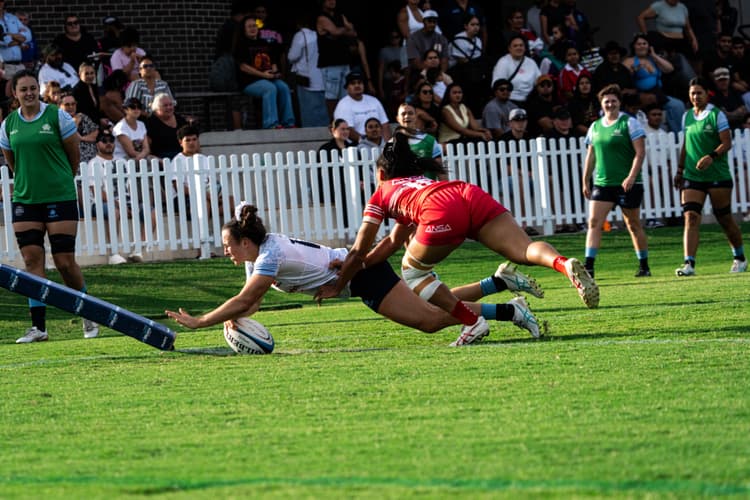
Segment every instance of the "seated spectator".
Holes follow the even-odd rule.
[[[139,60],[146,55],[146,51],[138,46],[140,38],[138,31],[133,28],[125,28],[120,35],[120,45],[118,49],[114,51],[110,59],[110,62],[112,70],[122,70],[128,78],[128,81],[133,81],[139,78]]]
[[[627,53],[626,49],[622,47],[615,41],[608,41],[602,49],[600,49],[600,54],[604,60],[596,69],[593,74],[594,92],[597,92],[606,86],[611,84],[615,84],[619,86],[623,94],[631,94],[636,93],[631,71],[622,64],[622,59]]]
[[[69,64],[73,68],[79,68],[82,63],[89,62],[96,57],[99,51],[96,40],[87,32],[82,27],[79,19],[77,15],[66,15],[64,25],[64,32],[58,35],[54,38],[53,43],[60,48],[64,62]]]
[[[590,126],[599,116],[601,109],[600,103],[593,91],[592,81],[590,77],[582,74],[579,78],[576,84],[572,99],[568,102],[568,106],[576,133],[582,136],[586,134]]]
[[[407,41],[411,34],[424,28],[423,15],[424,17],[424,12],[420,7],[421,0],[406,0],[405,5],[398,11],[396,21],[401,37]]]
[[[739,92],[744,93],[750,91],[750,57],[748,57],[746,50],[745,42],[743,38],[739,36],[732,37],[732,46],[731,53],[732,53],[730,70],[732,75],[732,87]]]
[[[382,133],[382,126],[377,117],[370,117],[365,122],[365,135],[358,144],[358,148],[365,150],[369,153],[373,148],[377,148],[381,153],[386,143]]]
[[[98,87],[96,81],[96,74],[94,66],[87,62],[83,62],[79,68],[79,82],[74,86],[72,91],[77,103],[77,107],[78,111],[86,115],[99,126],[105,126],[106,124],[101,122],[100,100]]]
[[[482,125],[491,132],[493,138],[498,139],[510,129],[509,119],[509,115],[512,110],[519,107],[508,99],[513,89],[513,85],[506,79],[497,79],[493,84],[494,97],[485,106],[482,113]]]
[[[42,99],[45,103],[50,104],[54,104],[59,106],[62,95],[62,90],[60,84],[56,81],[53,80],[48,82],[42,95]]]
[[[105,67],[106,71],[113,71],[111,64],[111,57],[114,52],[120,48],[120,35],[125,28],[118,18],[111,16],[107,16],[102,19],[103,36],[97,40],[100,52],[100,63]]]
[[[447,86],[454,82],[452,77],[443,70],[439,52],[433,49],[428,49],[423,55],[422,62],[423,60],[422,69],[419,74],[420,79],[426,80],[432,85],[435,99],[438,104],[442,101]]]
[[[76,124],[79,136],[80,162],[87,162],[94,158],[97,152],[96,142],[99,132],[99,127],[91,118],[84,114],[77,111],[77,103],[75,98],[71,92],[67,92],[62,95],[60,103],[60,108],[73,118]]]
[[[400,77],[405,77],[404,73],[401,69],[405,69],[406,57],[405,49],[401,36],[398,31],[392,30],[389,35],[388,44],[380,49],[378,55],[378,65],[376,81],[377,91],[378,96],[386,99],[390,94],[394,72],[388,69],[393,65],[398,65],[399,73]]]
[[[436,31],[438,20],[438,15],[436,11],[432,10],[425,10],[423,17],[423,21],[424,25],[422,29],[411,34],[407,40],[407,44],[406,48],[409,67],[408,80],[411,83],[417,79],[417,74],[428,67],[423,57],[429,49],[438,52],[438,65],[443,72],[448,68],[448,39],[440,33]]]
[[[730,72],[728,68],[719,67],[713,73],[713,80],[716,91],[710,98],[709,102],[724,112],[731,128],[741,128],[744,117],[748,110],[745,105],[741,94],[730,87]]]
[[[116,138],[114,155],[115,159],[121,159],[125,160],[132,159],[137,162],[150,156],[150,151],[149,142],[147,136],[147,130],[145,124],[139,120],[141,113],[141,104],[139,100],[132,98],[124,102],[124,118],[115,124],[113,130],[113,134]]]
[[[454,81],[462,86],[466,93],[466,103],[473,112],[478,115],[487,95],[486,88],[487,82],[486,67],[487,67],[481,38],[479,37],[480,29],[480,22],[478,17],[474,15],[468,15],[462,32],[457,34],[450,42],[449,57],[449,72]]]
[[[702,75],[709,81],[711,81],[713,71],[721,66],[732,70],[733,55],[732,50],[732,35],[728,33],[721,33],[717,35],[716,43],[708,48],[703,48],[700,59],[702,60]]]
[[[646,117],[646,123],[642,126],[647,134],[653,133],[665,132],[666,128],[664,124],[664,111],[656,104],[652,104],[642,109]]]
[[[559,77],[559,97],[562,102],[568,102],[572,97],[578,80],[581,75],[591,77],[590,72],[580,64],[580,54],[576,45],[571,45],[566,48],[565,55],[566,64],[560,72]]]
[[[535,137],[542,135],[549,132],[553,129],[553,122],[552,118],[554,109],[560,105],[555,88],[553,78],[549,75],[542,75],[538,77],[534,90],[529,97],[526,108],[529,119],[528,129],[530,134]]]
[[[574,43],[565,36],[565,30],[563,25],[556,25],[552,27],[551,44],[540,52],[539,57],[539,67],[542,74],[558,75],[566,63],[565,60],[565,52],[568,46]]]
[[[480,123],[476,120],[471,111],[463,102],[463,91],[460,85],[454,83],[448,86],[441,108],[442,121],[439,127],[438,140],[441,144],[451,144],[479,142],[492,140],[492,133],[487,129],[482,127]]]
[[[432,135],[437,134],[439,124],[442,120],[440,106],[434,102],[434,93],[432,85],[425,81],[417,83],[415,92],[410,103],[414,106],[416,113],[416,128]]]
[[[387,68],[389,75],[388,93],[383,98],[386,104],[386,111],[389,117],[395,117],[399,105],[406,100],[407,96],[406,85],[406,77],[399,61],[392,61]]]
[[[507,46],[511,37],[516,34],[521,34],[526,40],[529,51],[529,56],[536,59],[544,47],[544,43],[542,39],[538,37],[536,32],[531,28],[526,26],[526,19],[523,10],[519,8],[512,8],[506,20],[506,28],[503,32],[503,46]]]
[[[528,140],[532,138],[527,129],[528,121],[528,116],[525,110],[521,108],[514,108],[509,115],[509,129],[498,138],[501,141],[507,142],[512,141]]]
[[[552,121],[553,125],[552,129],[545,132],[544,136],[549,139],[563,139],[579,137],[582,136],[577,133],[573,126],[571,116],[569,110],[564,106],[562,105],[557,107],[553,113]]]
[[[151,154],[159,158],[172,158],[181,151],[181,147],[177,138],[177,130],[188,124],[188,119],[180,115],[175,113],[175,106],[174,101],[171,96],[165,93],[161,93],[155,95],[152,105],[152,113],[145,121],[149,143],[149,147]],[[130,98],[127,102],[132,102],[134,98]]]
[[[449,0],[442,2],[425,2],[424,8],[429,9],[433,7],[427,5],[440,3],[443,7],[440,11],[440,28],[447,39],[451,40],[463,29],[467,16],[474,16],[478,18],[481,26],[486,26],[487,20],[483,10],[476,0]],[[483,28],[480,32],[479,35],[484,45],[487,46],[487,30]]]
[[[391,135],[388,117],[382,105],[378,99],[364,93],[364,79],[361,73],[352,72],[347,75],[345,80],[347,95],[339,101],[334,111],[334,119],[344,119],[351,127],[350,136],[354,142],[359,142],[365,134],[365,121],[371,117],[377,118],[382,125],[383,135],[386,140],[390,139]]]
[[[75,70],[68,64],[62,61],[62,53],[59,47],[52,43],[44,48],[44,58],[45,62],[39,71],[38,79],[40,87],[40,93],[44,94],[45,88],[48,82],[53,81],[58,82],[63,90],[70,90],[77,84],[79,80]]]
[[[520,106],[525,102],[534,87],[534,83],[541,74],[539,68],[536,63],[532,58],[526,56],[526,50],[525,39],[520,35],[515,35],[509,40],[508,47],[508,54],[500,58],[493,69],[492,76],[492,81],[494,82],[500,79],[505,79],[514,85],[510,97],[511,101]]]
[[[552,29],[556,26],[566,26],[566,17],[568,13],[568,9],[562,4],[561,0],[550,0],[541,8],[540,15],[541,32],[539,34],[543,39],[545,43],[548,47],[553,44],[552,35]]]
[[[295,127],[295,121],[291,99],[291,92],[278,68],[277,61],[273,59],[273,50],[267,42],[259,38],[259,29],[255,17],[247,15],[242,22],[243,30],[238,37],[235,47],[234,57],[238,65],[238,83],[244,94],[262,99],[262,128],[266,129]]]
[[[431,158],[442,164],[442,148],[434,136],[419,129],[416,111],[413,105],[404,102],[398,109],[397,116],[397,121],[400,127],[400,131],[407,135],[410,148],[418,158]]]
[[[146,55],[140,59],[139,68],[139,72],[140,78],[132,82],[127,88],[125,95],[125,99],[134,98],[140,100],[146,115],[150,115],[150,109],[155,96],[158,94],[167,94],[174,102],[174,98],[168,83],[160,79],[153,59],[150,56]]]
[[[332,159],[332,152],[335,151],[341,156],[344,150],[349,147],[355,147],[358,143],[350,138],[350,133],[351,129],[347,121],[340,118],[334,119],[334,120],[329,128],[332,138],[318,148],[318,152],[326,151],[328,154],[328,160]]]
[[[127,75],[121,70],[116,70],[106,78],[103,83],[103,93],[100,97],[100,109],[103,119],[107,119],[111,124],[115,124],[125,117],[123,88],[129,81]]]
[[[667,95],[663,92],[661,80],[662,73],[671,73],[674,68],[670,62],[656,53],[644,34],[638,32],[631,43],[632,56],[626,58],[623,63],[633,76],[635,86],[639,93],[642,107],[657,102],[666,112],[668,126],[671,132],[680,132],[682,125],[682,117],[685,111],[685,106],[683,101]]]

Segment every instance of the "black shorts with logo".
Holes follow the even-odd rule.
[[[599,186],[595,185],[591,194],[591,200],[606,202],[611,202],[622,208],[631,209],[640,207],[643,200],[644,192],[643,184],[634,184],[630,190],[626,192],[622,186]]]
[[[54,202],[35,204],[28,204],[16,202],[12,202],[12,222],[36,222],[49,223],[65,221],[79,221],[79,211],[77,199],[68,201]]]
[[[683,189],[691,189],[701,191],[705,193],[708,193],[710,189],[717,188],[724,188],[733,189],[733,183],[732,179],[720,181],[705,182],[695,181],[685,179],[683,185]]]

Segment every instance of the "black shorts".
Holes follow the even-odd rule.
[[[591,200],[595,201],[610,202],[623,208],[630,209],[639,208],[643,200],[644,192],[643,184],[634,184],[628,193],[620,186],[594,186],[591,195]]]
[[[77,200],[66,201],[36,204],[27,204],[15,202],[12,203],[12,222],[36,222],[49,223],[65,221],[79,221],[79,209]]]
[[[386,296],[399,282],[400,278],[394,271],[388,262],[385,261],[362,270],[357,273],[350,282],[351,296],[360,297],[363,303],[377,313],[382,302]]]
[[[708,194],[709,190],[715,188],[724,188],[733,189],[733,180],[729,179],[729,180],[706,182],[694,181],[685,179],[683,185],[683,189],[691,189],[701,191]]]

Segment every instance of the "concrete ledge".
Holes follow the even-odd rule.
[[[200,138],[203,153],[209,155],[254,154],[273,153],[280,152],[317,151],[320,146],[332,138],[327,127],[311,127],[307,128],[268,130],[241,130],[217,132],[204,132]]]

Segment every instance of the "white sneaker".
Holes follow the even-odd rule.
[[[692,276],[695,275],[695,270],[693,266],[687,263],[685,263],[682,267],[678,268],[675,272],[678,277]]]
[[[458,346],[471,344],[477,342],[489,334],[489,327],[486,321],[483,317],[479,316],[477,322],[472,325],[464,325],[461,330],[461,335],[449,346]]]
[[[129,254],[127,259],[129,263],[130,262],[135,263],[139,263],[143,262],[143,255],[139,252],[134,252],[130,254]]]
[[[519,296],[510,300],[508,303],[514,306],[515,312],[512,320],[514,324],[520,328],[528,330],[534,338],[539,338],[542,334],[537,320],[530,310],[528,304],[523,296]]]
[[[586,306],[591,309],[598,307],[600,295],[598,286],[594,280],[586,270],[579,260],[575,258],[569,258],[564,264],[568,277]]]
[[[730,268],[730,273],[737,273],[744,272],[746,271],[748,266],[748,260],[740,261],[734,258],[733,263],[731,269]]]
[[[108,262],[111,265],[116,265],[123,264],[128,262],[127,259],[119,254],[113,254],[113,255],[109,257]]]
[[[93,321],[83,318],[83,330],[84,338],[94,338],[98,336],[99,332],[99,325]]]
[[[506,284],[509,291],[514,292],[526,292],[538,298],[544,298],[544,292],[534,279],[517,270],[517,266],[508,261],[499,266],[493,276],[503,280]]]
[[[33,326],[27,330],[24,336],[17,339],[15,343],[27,343],[43,341],[48,341],[48,335],[46,331],[41,331],[34,326]]]

